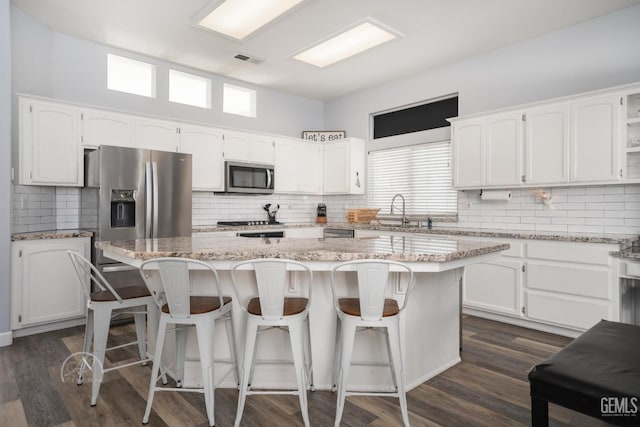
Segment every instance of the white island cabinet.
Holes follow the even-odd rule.
[[[229,270],[235,262],[246,259],[278,256],[303,262],[313,270],[312,299],[310,311],[311,343],[315,386],[319,389],[330,389],[334,381],[332,377],[337,316],[331,294],[329,270],[337,262],[369,256],[406,262],[416,273],[414,286],[410,294],[405,318],[401,327],[407,389],[411,389],[452,366],[460,361],[460,280],[465,266],[494,259],[500,251],[507,249],[508,245],[483,242],[469,242],[441,237],[407,236],[402,250],[394,238],[344,239],[293,238],[268,239],[249,239],[211,235],[177,239],[140,240],[133,242],[99,242],[99,246],[107,257],[138,267],[144,259],[160,256],[173,256],[177,253],[210,263],[218,271],[224,294],[233,295]],[[264,388],[287,388],[296,384],[292,366],[267,364],[256,368],[253,385]],[[365,366],[351,368],[350,388],[387,389],[391,381],[388,367]],[[388,362],[387,343],[376,334],[364,334],[357,340],[354,350],[354,360],[373,362]],[[289,341],[280,334],[261,336],[264,360],[286,360],[290,355]],[[185,370],[185,385],[201,385],[201,371],[198,361],[188,361]],[[233,312],[237,344],[244,343],[245,320],[241,308],[234,302]],[[216,328],[216,358],[228,356],[228,347],[223,328]],[[392,278],[395,282],[395,296],[402,299],[407,289],[407,276],[396,272]],[[213,292],[210,282],[199,280],[195,271],[193,289],[204,294]],[[301,290],[294,271],[287,287],[289,296],[299,295]],[[197,359],[197,348],[194,334],[188,337],[187,357]],[[336,286],[340,288],[356,278],[338,274]],[[248,272],[241,272],[240,287],[255,279]],[[236,389],[237,385],[233,378],[227,378],[222,386]]]
[[[45,325],[43,330],[56,328],[45,326],[67,320],[81,318],[85,315],[86,305],[85,296],[79,284],[77,275],[66,250],[74,250],[86,257],[90,257],[90,237],[76,237],[72,238],[60,238],[13,241],[11,247],[12,266],[11,277],[11,327],[15,335],[20,335],[20,329]],[[89,288],[89,276],[84,285]]]

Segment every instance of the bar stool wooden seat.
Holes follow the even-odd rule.
[[[382,260],[358,260],[341,263],[333,266],[330,272],[332,294],[338,318],[336,333],[336,350],[334,362],[334,392],[337,388],[337,401],[335,427],[340,425],[346,396],[355,395],[364,395],[389,396],[399,398],[404,425],[409,427],[409,422],[405,388],[402,347],[400,332],[400,318],[407,304],[409,292],[413,284],[414,273],[410,267],[398,262]],[[383,366],[390,366],[393,383],[393,392],[367,391],[348,391],[347,386],[353,348],[357,329],[363,330],[381,329],[387,340],[389,363],[379,363]],[[391,270],[409,274],[409,280],[402,305],[393,297],[395,284],[389,278]],[[353,280],[347,280],[347,288],[358,288],[350,291],[349,295],[358,294],[357,298],[349,296],[343,297],[338,296],[336,290],[336,273],[353,271],[357,276],[356,286],[353,286]]]
[[[223,296],[217,271],[208,264],[201,261],[181,258],[158,258],[143,262],[140,267],[141,274],[150,291],[156,289],[153,284],[154,277],[158,277],[162,290],[154,293],[161,312],[154,357],[156,361],[153,366],[146,409],[143,418],[143,424],[148,424],[155,392],[160,391],[171,391],[204,393],[207,416],[210,426],[215,426],[215,388],[232,372],[238,382],[235,339],[232,316],[232,298]],[[187,332],[189,326],[195,326],[199,349],[203,383],[203,388],[187,388],[183,387]],[[177,387],[162,387],[157,385],[166,332],[169,324],[176,325],[176,357],[175,370]],[[203,270],[211,274],[216,295],[193,295],[191,289],[190,269]],[[215,324],[217,320],[225,321],[230,353],[230,360],[214,360],[214,342]],[[217,385],[214,381],[214,363],[224,363],[230,365],[230,369],[220,378]]]
[[[149,321],[152,326],[152,331],[156,330],[158,317],[156,304],[148,289],[143,285],[136,285],[124,287],[118,287],[116,291],[90,261],[75,251],[67,251],[78,277],[87,301],[87,319],[83,347],[83,361],[78,374],[77,385],[83,384],[85,369],[87,367],[89,354],[93,355],[91,407],[96,405],[102,380],[105,373],[137,364],[144,364],[153,359],[147,358],[146,329],[146,314],[149,314]],[[111,318],[122,313],[121,309],[133,309],[137,340],[110,348],[106,348]],[[104,359],[106,351],[136,344],[138,345],[140,360],[135,362],[123,364],[104,369]],[[85,285],[87,277],[99,290],[91,293]]]
[[[303,419],[305,427],[309,425],[307,398],[307,388],[313,389],[312,360],[311,353],[309,319],[309,309],[311,302],[311,292],[312,272],[304,263],[284,259],[256,259],[237,263],[232,267],[231,275],[238,300],[247,317],[244,353],[241,369],[240,392],[235,423],[236,427],[240,425],[247,394],[277,394],[298,395]],[[289,333],[297,384],[297,390],[253,390],[252,383],[258,346],[258,335],[272,329],[282,329]],[[305,278],[300,280],[300,292],[304,293],[306,287],[306,297],[290,297],[286,295],[288,282],[287,274],[293,271],[301,271]],[[237,270],[251,270],[255,275],[255,280],[239,282]],[[273,361],[265,361],[264,364],[281,363]]]

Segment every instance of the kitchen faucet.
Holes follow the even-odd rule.
[[[409,221],[406,215],[406,208],[405,199],[403,195],[399,193],[393,196],[391,203],[390,209],[390,213],[393,214],[394,210],[394,204],[397,197],[400,197],[402,200],[402,211],[401,226],[405,226]]]

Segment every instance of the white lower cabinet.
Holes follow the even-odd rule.
[[[571,335],[589,328],[602,319],[618,320],[617,298],[615,294],[617,287],[617,277],[611,264],[609,252],[620,249],[618,245],[586,243],[483,238],[468,238],[472,240],[488,240],[508,243],[513,247],[495,260],[470,266],[465,269],[463,285],[463,306],[471,313],[482,316],[484,312],[489,317],[506,322]]]
[[[66,250],[76,250],[86,257],[90,257],[90,238],[85,238],[72,238],[16,241],[12,243],[11,253],[12,259],[11,284],[11,329],[16,329],[76,318],[84,316],[86,308],[85,296],[79,285],[77,276]],[[89,277],[87,276],[85,286],[89,289]]]
[[[503,314],[519,316],[521,312],[521,305],[522,261],[518,259],[510,259],[503,257],[499,260],[471,265],[465,268],[463,295],[464,304],[477,308]]]

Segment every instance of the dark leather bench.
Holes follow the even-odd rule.
[[[549,359],[533,368],[529,374],[531,401],[532,427],[548,426],[548,402],[553,403],[599,419],[610,424],[640,426],[640,326],[602,320]]]

